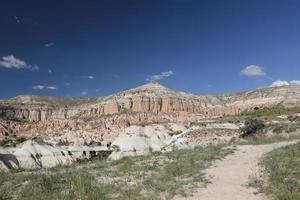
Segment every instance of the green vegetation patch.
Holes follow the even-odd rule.
[[[300,122],[300,117],[298,116],[294,116],[295,114],[300,113],[300,107],[288,108],[281,106],[273,106],[275,107],[265,108],[259,108],[248,111],[243,112],[237,115],[231,115],[222,117],[218,119],[217,120],[217,121],[222,122],[226,122],[233,123],[237,124],[242,122],[249,118],[255,118],[267,120],[278,119],[278,116],[284,115],[288,115],[288,120],[292,122]]]
[[[266,117],[264,118],[272,117],[276,117],[282,115],[288,115],[296,113],[300,113],[300,107],[290,108],[288,108],[280,106],[274,106],[276,107],[266,108],[262,108],[254,110],[249,112],[245,112],[241,113],[241,116],[252,117]]]
[[[293,200],[300,199],[300,143],[293,145],[289,146],[275,150],[266,156],[262,163],[265,168],[269,178],[268,185],[265,189],[267,193],[273,195],[274,199],[283,200]]]
[[[262,136],[248,137],[245,139],[241,141],[236,142],[235,144],[244,145],[256,145],[267,144],[281,142],[285,141],[300,140],[300,134],[298,133],[292,133],[294,134],[284,135],[266,136]]]
[[[273,151],[265,156],[261,163],[267,177],[267,182],[257,178],[251,178],[249,185],[250,186],[257,188],[260,192],[264,192],[275,200],[296,200],[300,199],[300,143],[281,148]]]

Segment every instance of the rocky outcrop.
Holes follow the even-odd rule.
[[[29,140],[17,147],[13,148],[0,148],[0,170],[19,169],[28,169],[49,168],[59,166],[69,165],[78,160],[88,159],[99,154],[107,155],[108,156],[111,152],[111,150],[105,146],[90,147],[84,146],[53,146],[45,144],[39,144],[35,142]]]
[[[228,123],[207,123],[206,126],[194,125],[187,127],[174,123],[167,123],[169,124],[159,125],[155,124],[144,126],[131,126],[123,130],[118,136],[112,144],[112,146],[118,147],[116,152],[114,150],[108,159],[116,160],[126,156],[142,155],[151,152],[171,151],[175,149],[182,149],[193,148],[197,146],[205,146],[213,144],[219,144],[224,143],[239,137],[240,136],[239,125]]]
[[[16,134],[30,136],[39,136],[52,138],[63,138],[67,140],[74,140],[79,137],[85,140],[113,141],[124,128],[135,125],[170,123],[188,124],[196,122],[204,118],[208,118],[221,117],[227,115],[235,115],[245,111],[266,107],[270,107],[278,105],[287,106],[300,106],[300,87],[290,86],[260,89],[253,91],[222,95],[197,95],[173,91],[157,83],[150,83],[134,89],[129,90],[105,97],[76,99],[74,98],[62,98],[31,96],[19,96],[12,99],[0,101],[0,136]]]

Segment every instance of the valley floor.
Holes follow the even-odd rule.
[[[59,166],[51,169],[29,170],[20,170],[8,172],[0,172],[0,199],[28,199],[32,200],[39,199],[43,200],[62,199],[95,199],[106,200],[110,199],[129,200],[162,199],[189,200],[266,200],[267,198],[261,193],[257,193],[256,189],[250,187],[251,177],[258,177],[260,168],[259,163],[264,156],[266,154],[281,147],[287,146],[292,148],[298,140],[274,143],[257,145],[251,143],[251,145],[222,145],[203,147],[198,147],[194,149],[176,150],[171,152],[159,153],[154,153],[145,156],[129,157],[116,161],[106,161],[99,158],[94,158],[93,160],[76,163],[68,167]],[[276,154],[272,160],[275,158],[280,159],[288,157],[293,160],[297,155],[292,153],[291,156],[279,156]],[[286,175],[292,172],[283,172],[281,176],[284,180]],[[274,163],[272,170],[277,169],[276,166],[281,161]],[[287,190],[281,190],[286,196]],[[290,166],[286,168],[296,170]],[[296,164],[290,161],[288,163]],[[278,190],[276,185],[275,189]]]
[[[19,169],[16,171],[4,172],[0,172],[0,199],[45,200],[61,199],[68,200],[80,199],[85,200],[106,200],[110,199],[119,200],[151,200],[170,199],[177,195],[190,195],[196,186],[207,183],[203,170],[211,166],[217,160],[223,158],[229,154],[233,153],[232,149],[225,145],[212,146],[212,145],[207,147],[199,147],[192,149],[175,150],[171,152],[155,152],[149,155],[144,156],[128,157],[115,161],[107,161],[97,157],[92,160],[77,162],[70,166],[59,166],[50,169],[28,170]]]
[[[241,145],[237,146],[237,149],[234,154],[228,155],[225,159],[216,161],[214,167],[210,168],[206,171],[207,175],[212,178],[211,180],[211,184],[209,184],[204,188],[200,188],[194,193],[192,197],[175,197],[174,200],[241,200],[245,199],[250,200],[263,200],[267,199],[265,195],[261,193],[257,193],[255,189],[248,186],[249,182],[249,178],[254,176],[258,176],[259,170],[259,166],[258,164],[261,158],[267,153],[277,148],[278,148],[296,143],[291,141],[289,142],[285,142],[269,144],[259,145]]]

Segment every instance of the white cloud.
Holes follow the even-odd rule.
[[[86,77],[89,79],[95,79],[95,76],[90,75]]]
[[[10,55],[2,57],[2,60],[0,60],[0,67],[8,68],[11,69],[11,68],[18,69],[25,69],[38,70],[39,68],[39,66],[35,65],[30,65],[28,64],[24,61],[15,57],[14,55]]]
[[[293,86],[297,85],[300,86],[300,80],[284,81],[286,80],[276,80],[278,81],[274,81],[270,86],[270,87],[274,87],[287,86],[291,85]]]
[[[250,65],[246,67],[240,72],[240,74],[245,76],[254,77],[265,76],[266,74],[263,69],[263,67],[256,65]]]
[[[294,80],[290,81],[290,84],[293,85],[300,85],[300,80]]]
[[[278,81],[274,81],[270,86],[271,87],[277,87],[290,85],[291,84],[287,81],[277,80]]]
[[[52,70],[50,69],[48,69],[48,73],[51,74],[52,74]]]
[[[58,88],[55,86],[48,86],[40,85],[36,85],[32,87],[32,89],[37,90],[45,90],[43,89],[51,90],[55,90]]]
[[[81,94],[82,95],[84,96],[88,94],[87,93],[86,91],[82,91]]]
[[[52,43],[47,43],[43,45],[45,46],[43,47],[48,47],[46,48],[54,46],[56,44]]]
[[[145,80],[148,81],[157,81],[161,80],[165,78],[167,78],[175,74],[174,73],[173,71],[165,71],[167,72],[162,72],[159,74],[154,75],[150,76],[147,76],[149,77]]]
[[[46,86],[46,89],[52,90],[56,90],[58,88],[55,86]]]

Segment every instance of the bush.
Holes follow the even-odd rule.
[[[253,136],[262,133],[265,127],[265,125],[263,121],[258,119],[252,118],[245,120],[244,128],[243,126],[241,129],[243,133],[242,137]]]
[[[18,144],[25,142],[27,139],[28,138],[22,137],[18,137],[17,136],[16,141]]]

